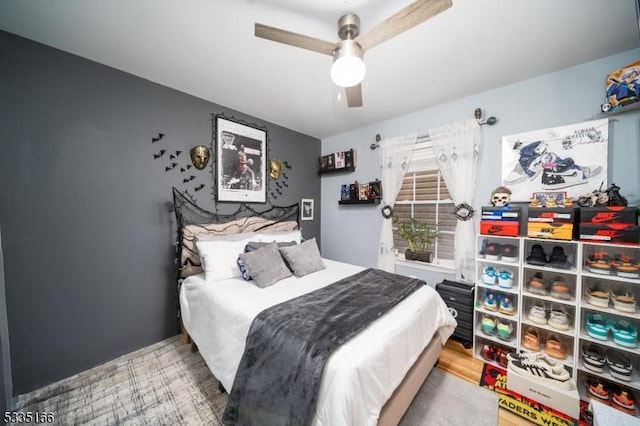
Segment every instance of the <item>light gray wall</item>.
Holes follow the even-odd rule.
[[[384,138],[416,132],[423,135],[431,128],[472,118],[476,107],[482,108],[486,114],[495,116],[500,120],[495,126],[483,126],[484,142],[477,181],[477,195],[472,204],[476,209],[487,204],[491,190],[500,185],[501,137],[505,135],[580,122],[599,113],[605,90],[605,77],[607,73],[636,61],[640,54],[640,48],[550,74],[542,76],[402,116],[322,140],[322,155],[355,147],[358,152],[358,166],[356,171],[348,175],[331,175],[322,177],[323,255],[329,258],[371,267],[375,266],[381,221],[380,207],[338,205],[340,183],[368,181],[380,176],[377,151],[371,151],[369,147],[378,132]],[[617,183],[632,204],[637,205],[640,201],[640,137],[640,112],[612,116],[609,137],[609,181]],[[442,274],[402,266],[397,272],[419,276],[433,284],[442,281]]]
[[[316,172],[320,146],[319,140],[60,51],[0,31],[0,217],[14,394],[19,394],[73,374],[178,333],[173,262],[171,216],[166,207],[173,186],[190,191],[204,208],[212,209],[213,169],[179,171],[190,163],[188,150],[195,145],[210,145],[212,130],[211,114],[223,114],[268,128],[269,156],[290,162],[292,169],[285,169],[290,179],[277,198],[268,200],[275,205],[289,205],[312,197],[320,210],[320,181]],[[302,223],[305,238],[320,237],[320,217],[317,210],[314,221]],[[159,142],[151,143],[158,133],[166,134]],[[224,204],[219,212],[231,211],[232,205]],[[193,174],[197,178],[186,184],[182,180]],[[160,159],[153,159],[163,148],[167,152]],[[183,151],[174,161],[168,157],[177,151]],[[173,162],[178,164],[173,170],[164,171]],[[206,185],[200,192],[194,189],[199,184]]]

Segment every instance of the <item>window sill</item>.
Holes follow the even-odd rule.
[[[402,257],[395,257],[395,264],[400,266],[414,268],[424,270],[437,272],[444,273],[455,274],[455,269],[453,265],[443,265],[432,263],[428,263],[417,261],[407,260]]]

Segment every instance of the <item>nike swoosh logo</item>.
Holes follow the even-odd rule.
[[[618,216],[614,215],[608,216],[610,215],[597,215],[592,218],[591,222],[593,223],[614,222],[618,219]]]

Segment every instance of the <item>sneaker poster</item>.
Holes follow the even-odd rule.
[[[561,191],[575,199],[600,187],[607,188],[608,125],[610,120],[604,118],[580,123],[510,135],[502,137],[502,166],[501,183],[512,191],[511,200],[517,202],[529,202],[534,192]]]

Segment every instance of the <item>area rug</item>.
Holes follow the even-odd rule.
[[[56,424],[75,425],[207,425],[220,426],[222,413],[229,396],[219,390],[217,381],[212,375],[199,353],[192,353],[188,344],[183,344],[179,335],[126,355],[89,370],[18,397],[15,411],[54,413]],[[474,424],[479,425],[495,425],[497,421],[498,398],[494,393],[434,368],[417,395],[401,423],[405,426]]]

